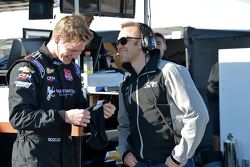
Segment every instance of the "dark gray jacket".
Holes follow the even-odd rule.
[[[187,160],[192,157],[202,138],[203,137],[208,119],[208,113],[205,105],[189,74],[188,70],[184,67],[171,62],[159,59],[156,55],[152,55],[150,59],[142,70],[139,75],[137,75],[130,64],[125,64],[124,67],[131,75],[122,84],[119,99],[119,105],[118,120],[119,124],[118,128],[119,132],[119,143],[118,150],[122,156],[126,151],[130,151],[138,158],[156,161],[157,162],[165,162],[167,157],[171,154],[182,165],[186,164]],[[171,133],[168,127],[164,122],[162,118],[159,114],[158,109],[163,113],[165,118],[168,122],[169,126],[174,128],[175,132],[181,134],[182,138],[178,139]],[[175,144],[175,139],[178,144]]]

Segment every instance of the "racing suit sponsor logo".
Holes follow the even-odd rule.
[[[20,80],[27,81],[25,80],[31,81],[32,79],[31,74],[24,73],[20,73],[19,75],[18,73],[18,77]]]
[[[60,96],[73,96],[75,94],[75,90],[73,89],[56,89],[56,93]]]
[[[55,76],[47,76],[47,81],[50,83],[55,81],[55,79],[56,81]]]
[[[152,88],[150,87],[154,88],[152,87],[158,87],[158,82],[156,81],[147,81],[149,82],[145,83],[144,88]]]
[[[55,97],[55,92],[54,87],[52,87],[48,86],[47,89],[47,100],[50,101],[51,99],[51,97]]]
[[[48,142],[60,142],[61,140],[61,138],[55,138],[49,137],[48,140]]]
[[[28,82],[20,81],[15,81],[16,87],[18,87],[29,88],[32,83]]]
[[[64,73],[66,80],[71,81],[73,80],[72,74],[70,70],[66,69],[64,69]]]
[[[46,70],[47,74],[51,74],[54,73],[54,69],[48,68],[47,66]]]
[[[22,67],[21,67],[17,70],[22,72],[25,73],[34,73],[35,71],[26,66]]]
[[[56,60],[52,63],[55,65],[61,65],[63,63],[61,62],[57,60]]]

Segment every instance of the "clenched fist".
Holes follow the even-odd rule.
[[[116,109],[116,108],[113,104],[112,105],[110,101],[109,103],[105,103],[103,106],[104,116],[106,119],[112,116],[114,113]]]
[[[90,117],[91,119],[90,112],[86,109],[72,109],[65,112],[65,120],[66,122],[74,125],[79,126],[87,127],[87,124],[90,123]]]

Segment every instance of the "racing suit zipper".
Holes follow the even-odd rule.
[[[60,163],[61,161],[60,166],[63,167],[63,163],[64,165],[63,161],[63,157],[62,153],[63,155],[62,150],[63,152],[62,147],[63,147],[62,144],[63,146],[62,140],[66,140],[64,138],[65,135],[63,130],[61,131],[62,135],[61,137],[62,139],[60,142]],[[60,71],[64,71],[61,69],[61,65],[60,64],[58,68],[60,69],[57,71],[57,73],[58,77],[61,90],[64,88],[64,84],[63,84],[61,76],[62,76],[60,72]],[[64,103],[65,105],[65,101],[62,95],[61,99],[62,103],[63,106],[61,107],[65,108]]]

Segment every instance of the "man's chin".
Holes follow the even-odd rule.
[[[72,62],[70,61],[62,61],[63,64],[66,65],[70,64]]]
[[[122,62],[120,63],[129,63],[131,62],[126,59],[122,60],[123,59],[119,60]]]

